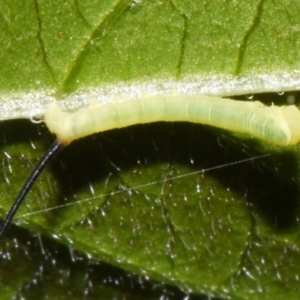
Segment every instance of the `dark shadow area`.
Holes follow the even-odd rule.
[[[288,149],[275,152],[262,152],[260,144],[250,138],[242,140],[223,131],[199,125],[186,123],[156,123],[150,125],[136,126],[107,132],[76,141],[67,147],[63,151],[52,165],[54,171],[62,187],[62,199],[70,197],[73,193],[82,189],[94,181],[106,179],[109,173],[118,176],[119,172],[133,169],[139,164],[153,164],[163,162],[167,164],[184,164],[191,167],[196,171],[224,165],[264,154],[271,153],[270,156],[260,159],[209,171],[209,175],[217,179],[226,189],[228,188],[245,197],[248,202],[252,204],[253,209],[273,228],[280,231],[287,230],[292,226],[296,225],[299,207],[298,163],[294,153]]]
[[[46,237],[32,235],[25,230],[16,226],[12,226],[8,232],[9,238],[5,239],[6,243],[0,247],[1,269],[7,269],[8,275],[13,265],[19,269],[20,273],[24,273],[24,280],[20,286],[16,289],[16,297],[13,299],[41,299],[48,298],[52,299],[56,295],[55,299],[61,299],[62,294],[65,300],[66,295],[71,295],[73,299],[108,299],[153,300],[157,299],[170,300],[217,300],[219,299],[193,294],[187,294],[178,288],[169,285],[165,285],[140,276],[135,275],[113,266],[106,263],[94,261],[81,254],[71,250],[69,248]],[[0,282],[9,286],[14,286],[13,279],[8,277]],[[5,254],[9,252],[9,260]],[[26,269],[29,263],[30,269]],[[22,274],[18,279],[22,278]]]

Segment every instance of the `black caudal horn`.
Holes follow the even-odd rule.
[[[18,196],[2,224],[1,223],[0,232],[0,239],[1,239],[7,230],[7,229],[19,207],[30,190],[32,186],[39,176],[44,169],[49,163],[60,151],[64,146],[63,144],[58,141],[55,141],[48,149],[44,155],[40,160],[31,174],[27,180]]]

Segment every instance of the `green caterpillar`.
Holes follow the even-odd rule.
[[[170,122],[179,121],[184,121],[204,124],[220,128],[251,135],[255,137],[271,143],[284,146],[293,145],[300,141],[300,111],[294,105],[277,107],[275,106],[268,107],[257,101],[252,102],[244,101],[239,101],[217,97],[211,97],[200,95],[170,95],[166,96],[150,96],[129,100],[122,100],[111,103],[93,103],[88,107],[73,113],[64,112],[55,104],[50,105],[46,111],[45,116],[45,122],[51,132],[55,134],[60,142],[67,144],[76,139],[95,133],[117,128],[125,127],[136,124],[141,124],[162,121]]]

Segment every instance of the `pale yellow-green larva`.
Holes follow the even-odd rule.
[[[294,145],[300,141],[300,112],[298,108],[293,105],[280,107],[276,106],[268,107],[257,101],[252,102],[244,101],[239,101],[217,97],[211,97],[200,95],[169,95],[167,96],[148,96],[141,98],[129,100],[120,100],[113,103],[100,103],[94,102],[88,107],[73,113],[63,112],[57,104],[50,105],[46,111],[44,120],[47,126],[52,133],[56,134],[58,140],[63,144],[67,144],[76,139],[95,133],[117,128],[125,127],[136,124],[141,124],[162,121],[184,121],[204,124],[236,132],[244,133],[274,144],[283,146]]]
[[[14,203],[0,229],[0,238],[2,237],[15,214],[34,182],[51,159],[67,144],[75,140],[95,133],[117,128],[126,127],[131,125],[163,121],[184,121],[204,124],[236,132],[244,133],[277,145],[286,146],[297,144],[300,140],[300,111],[294,105],[278,107],[274,106],[268,107],[257,101],[253,102],[240,101],[200,95],[171,95],[161,96],[150,96],[129,100],[119,100],[113,103],[107,103],[91,102],[90,106],[72,113],[62,111],[57,104],[53,104],[48,107],[45,114],[44,120],[49,130],[57,136],[57,140],[49,149],[33,171]]]

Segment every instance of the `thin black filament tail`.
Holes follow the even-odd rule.
[[[2,224],[0,228],[0,239],[2,238],[13,218],[19,207],[30,190],[32,186],[43,170],[49,163],[60,151],[60,150],[65,146],[58,141],[55,141],[49,148],[46,152],[45,154],[40,160],[33,171],[25,184],[6,217]]]

